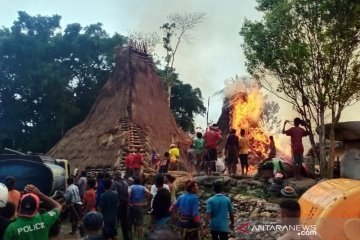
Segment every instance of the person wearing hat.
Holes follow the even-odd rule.
[[[49,231],[51,227],[56,221],[59,217],[62,208],[60,204],[51,198],[41,193],[39,189],[33,185],[29,184],[31,185],[26,185],[25,190],[26,194],[23,195],[21,199],[19,209],[18,218],[8,226],[5,232],[3,240],[28,240],[26,239],[35,240],[48,240]],[[52,209],[42,214],[39,213],[39,204],[40,200],[44,201],[46,206],[48,206]]]
[[[172,143],[170,146],[169,153],[170,165],[170,169],[173,170],[179,170],[178,167],[178,159],[180,155],[180,151],[176,144]]]
[[[82,219],[85,232],[85,237],[81,239],[84,240],[105,240],[102,235],[101,231],[103,226],[103,216],[101,213],[94,211],[90,211],[84,216],[83,221]]]
[[[297,195],[293,187],[289,186],[285,186],[282,190],[281,188],[281,194],[286,197],[295,197]]]
[[[14,203],[16,211],[18,209],[19,201],[20,203],[21,196],[20,192],[15,189],[15,185],[16,181],[14,177],[10,176],[9,176],[5,178],[5,184],[8,190],[8,202]]]

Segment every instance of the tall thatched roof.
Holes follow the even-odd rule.
[[[85,120],[67,132],[65,136],[47,153],[52,157],[68,159],[73,167],[84,168],[88,166],[116,166],[121,163],[122,151],[125,147],[130,149],[141,148],[143,153],[147,154],[150,149],[158,149],[160,153],[167,151],[170,144],[174,142],[185,143],[188,136],[177,127],[173,114],[168,107],[168,102],[159,78],[154,71],[152,63],[147,54],[130,48],[117,49],[116,58],[116,68],[98,96],[91,110]]]

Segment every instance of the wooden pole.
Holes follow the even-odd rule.
[[[206,118],[207,126],[208,128],[209,122],[208,118],[209,116],[209,111],[210,99],[210,95],[208,98],[208,104]]]

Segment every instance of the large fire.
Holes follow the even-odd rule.
[[[230,127],[237,130],[237,135],[240,135],[240,129],[245,129],[245,131],[250,143],[249,160],[249,165],[251,166],[248,171],[252,172],[256,170],[256,166],[259,162],[267,157],[269,150],[268,146],[269,144],[269,135],[260,123],[261,116],[264,104],[264,96],[257,85],[253,83],[251,84],[244,84],[243,82],[240,84],[233,83],[231,89],[238,89],[227,94],[227,98],[229,99],[230,117]]]

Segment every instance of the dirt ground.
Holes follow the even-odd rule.
[[[59,235],[58,236],[50,237],[49,240],[74,240],[81,239],[79,234],[73,235],[74,236],[68,235],[66,234],[70,232],[71,232],[71,226],[69,222],[62,222],[61,230]]]
[[[63,221],[62,224],[60,233],[58,236],[50,237],[49,240],[76,240],[81,239],[81,238],[78,232],[77,233],[76,235],[69,235],[67,234],[71,232],[71,226],[69,222],[67,221]],[[144,217],[144,231],[147,229],[150,221],[150,216],[146,214]],[[118,234],[117,239],[123,239],[122,236],[121,229],[119,226],[117,229]],[[135,237],[134,240],[137,240]]]

